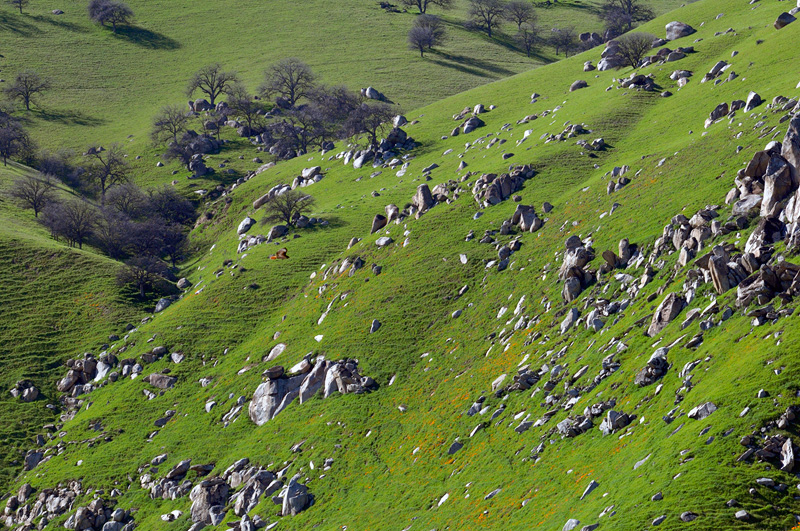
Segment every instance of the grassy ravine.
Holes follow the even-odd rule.
[[[406,115],[421,122],[406,129],[422,144],[402,179],[386,168],[372,179],[373,168],[355,170],[316,154],[280,165],[232,191],[230,205],[209,205],[221,214],[193,235],[205,250],[185,266],[184,274],[204,291],[193,291],[129,337],[126,356],[140,355],[159,343],[187,355],[185,362],[170,367],[179,384],[151,402],[142,397],[142,379],[119,381],[86,397],[92,403],[60,428],[67,451],[7,485],[10,492],[27,480],[40,490],[79,477],[87,487],[123,490],[120,507],[135,508],[140,529],[187,529],[190,500],[152,501],[139,486],[137,468],[162,452],[170,453],[159,474],[183,459],[216,464],[215,475],[241,456],[277,470],[290,463],[289,475],[303,471],[318,502],[295,518],[281,518],[276,529],[560,529],[569,517],[615,531],[648,529],[654,517],[668,515],[659,529],[791,529],[800,506],[794,498],[797,479],[766,464],[736,463],[740,439],[798,402],[797,314],[755,329],[741,313],[709,332],[698,349],[672,348],[661,394],[631,383],[655,347],[698,332],[698,322],[679,330],[685,312],[657,338],[647,338],[634,323],[652,312],[662,297],[645,302],[656,290],[679,291],[686,270],[667,283],[678,259],[675,253],[620,318],[597,335],[580,328],[559,336],[562,305],[554,272],[566,237],[592,235],[597,252],[615,248],[621,237],[649,247],[672,216],[683,211],[688,217],[706,204],[721,204],[737,170],[769,140],[753,129],[759,118],[783,134],[787,124],[764,106],[703,130],[703,120],[719,102],[742,98],[755,89],[769,102],[777,95],[798,96],[794,56],[800,22],[776,32],[771,24],[787,3],[764,0],[751,6],[739,0],[700,0],[654,21],[644,28],[661,36],[665,22],[681,19],[699,31],[676,45],[694,45],[697,52],[678,62],[645,68],[672,97],[608,87],[627,72],[583,73],[582,63],[599,58],[600,49],[437,102]],[[603,438],[597,429],[566,441],[551,432],[567,413],[561,410],[544,426],[517,435],[513,415],[525,411],[535,420],[544,413],[543,394],[513,393],[502,401],[507,407],[497,424],[463,414],[481,393],[493,407],[502,403],[490,394],[490,383],[502,373],[512,374],[525,356],[536,369],[565,347],[559,362],[571,374],[588,364],[581,386],[597,374],[612,337],[628,345],[617,357],[623,367],[577,403],[573,411],[615,396],[617,408],[638,417],[624,432]],[[421,169],[436,161],[430,186],[454,177],[460,159],[474,172],[498,172],[512,164],[532,163],[539,172],[520,193],[525,204],[556,206],[539,233],[525,235],[507,271],[485,270],[484,261],[497,257],[494,247],[477,243],[485,229],[496,229],[516,208],[511,200],[487,210],[475,221],[477,207],[468,193],[413,220],[369,236],[371,218],[389,203],[405,205],[420,182]],[[240,396],[252,396],[276,331],[288,347],[277,361],[289,368],[309,351],[332,358],[358,357],[362,373],[374,377],[382,387],[372,394],[295,403],[273,421],[257,429],[244,415],[224,429],[220,420]],[[286,243],[291,260],[269,261],[277,246],[261,245],[237,257],[235,228],[255,200],[276,183],[290,181],[304,166],[322,165],[326,178],[306,190],[318,199],[317,214],[331,225],[299,232]],[[583,123],[613,147],[589,159],[573,141],[543,144],[540,135],[562,131],[566,122]],[[487,125],[474,133],[440,141],[454,126],[451,115],[478,102],[498,108],[482,116]],[[377,278],[368,269],[321,280],[322,265],[356,255],[384,266]],[[661,420],[674,406],[682,366],[701,359],[674,423]],[[605,172],[624,164],[641,173],[623,190],[607,196]],[[721,58],[733,63],[738,79],[718,85],[698,81]],[[624,298],[617,281],[590,288],[573,306],[583,310],[588,297]],[[500,130],[505,123],[513,126],[499,134],[506,144],[470,149],[459,159],[465,143]],[[720,408],[703,422],[686,419],[687,410],[710,399]],[[762,475],[790,485],[785,493],[762,488],[754,498],[748,491]],[[98,434],[88,427],[97,418],[112,439],[88,449],[81,441]],[[514,307],[524,294],[523,314],[534,322],[511,335]],[[668,77],[675,68],[695,71],[692,81],[680,91]],[[82,337],[71,345],[73,354],[97,349],[103,337]],[[170,408],[178,412],[150,443],[153,421]],[[724,502],[735,497],[753,518],[739,523]],[[525,115],[561,106],[559,111],[522,126],[512,125]],[[704,284],[690,308],[707,307],[714,290]],[[274,522],[275,507],[266,499],[253,511]],[[164,525],[159,516],[176,508],[185,512],[178,522]],[[346,293],[320,326],[316,321],[333,297]],[[379,250],[373,243],[385,232],[398,244]],[[244,267],[214,276],[226,258]],[[590,87],[570,94],[567,89],[575,79],[587,79]],[[466,445],[452,457],[446,451],[456,436]],[[601,485],[582,502],[579,497],[592,479]],[[718,240],[743,244],[750,230]],[[330,471],[310,470],[330,456],[335,460]],[[546,444],[538,463],[528,458],[540,441]],[[691,509],[700,518],[683,524],[678,516]],[[166,359],[146,367],[146,374],[168,367]],[[376,334],[366,333],[374,317],[384,324]],[[734,291],[717,298],[721,306],[733,303]],[[470,439],[469,432],[481,421],[489,425]],[[211,398],[219,404],[208,415],[202,407]],[[345,246],[354,235],[365,239],[348,251]],[[514,146],[527,128],[533,131],[525,144]],[[460,300],[453,296],[463,284],[471,288]],[[291,453],[291,446],[305,439],[302,453]],[[205,389],[196,382],[203,376],[214,379]],[[651,459],[634,472],[632,466],[649,454]],[[535,105],[528,104],[533,91],[543,95]],[[755,398],[761,387],[770,392],[769,399]],[[615,201],[621,205],[612,216],[604,215]],[[500,307],[510,308],[502,320],[495,319]],[[497,487],[503,490],[489,501],[483,498]],[[470,228],[479,238],[464,242]],[[736,33],[714,37],[731,26]],[[664,500],[649,501],[660,490]]]

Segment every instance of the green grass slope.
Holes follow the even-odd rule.
[[[180,365],[163,360],[145,366],[144,374],[169,369],[178,385],[147,401],[142,378],[121,380],[91,392],[73,420],[63,423],[46,446],[51,459],[9,485],[9,493],[28,481],[39,491],[78,478],[86,489],[119,489],[118,506],[133,510],[140,529],[189,528],[189,498],[151,500],[138,481],[154,456],[169,454],[154,475],[159,478],[182,459],[214,464],[217,476],[239,458],[302,478],[316,498],[313,506],[295,517],[279,517],[268,498],[251,511],[282,529],[561,529],[569,518],[615,530],[649,529],[654,518],[667,516],[658,529],[789,529],[796,525],[795,475],[777,470],[773,463],[738,462],[741,436],[756,433],[798,400],[796,314],[756,328],[742,311],[707,332],[698,348],[683,347],[700,329],[698,320],[680,329],[688,309],[734,305],[735,289],[717,297],[709,283],[701,284],[689,308],[655,338],[642,333],[664,294],[681,290],[689,269],[677,266],[677,252],[660,257],[655,276],[600,333],[576,327],[563,336],[558,329],[567,309],[586,311],[594,299],[624,300],[628,286],[610,276],[565,306],[556,274],[567,237],[591,237],[598,254],[626,238],[650,251],[663,228],[676,213],[690,216],[707,205],[721,205],[737,171],[772,138],[782,139],[788,123],[765,105],[703,129],[703,121],[719,102],[743,99],[754,89],[767,101],[778,95],[797,97],[793,50],[798,40],[799,23],[777,31],[771,25],[786,3],[701,0],[653,21],[644,28],[661,36],[666,22],[681,19],[699,31],[669,46],[694,45],[696,52],[677,62],[642,69],[674,96],[617,88],[616,79],[632,72],[582,72],[583,61],[599,59],[600,49],[442,100],[406,115],[420,122],[405,129],[421,144],[402,178],[388,168],[353,168],[319,153],[277,165],[207,206],[217,215],[193,234],[203,249],[183,270],[194,286],[181,300],[110,348],[133,358],[160,344],[187,357]],[[378,391],[293,403],[275,419],[257,428],[244,413],[226,426],[222,418],[241,398],[249,401],[266,368],[276,363],[290,367],[310,352],[330,359],[357,358],[361,372],[379,382]],[[326,177],[306,190],[318,200],[314,214],[330,224],[296,232],[285,242],[262,244],[238,256],[236,226],[246,214],[261,218],[252,201],[310,165],[321,165]],[[531,164],[538,172],[518,193],[546,219],[542,230],[519,235],[522,246],[504,272],[484,265],[498,256],[495,246],[477,243],[486,230],[497,230],[517,206],[512,200],[480,211],[467,188],[482,173],[506,171],[510,164]],[[371,219],[388,204],[406,205],[423,179],[422,169],[436,162],[429,186],[460,177],[455,168],[464,160],[471,172],[458,199],[369,236]],[[542,389],[494,397],[490,385],[500,374],[512,375],[523,364],[561,366],[572,378],[584,364],[589,370],[571,385],[558,382],[556,406],[547,403]],[[561,439],[554,427],[568,415],[612,397],[617,411],[637,415],[631,426],[605,438],[596,427],[574,439]],[[672,345],[669,371],[657,385],[639,388],[632,381],[657,346]],[[610,147],[592,157],[574,141],[544,142],[542,137],[579,122],[593,132],[577,138],[603,138]],[[479,103],[497,108],[481,116],[487,125],[470,134],[443,139],[456,125],[451,115]],[[728,60],[739,77],[723,84],[699,81],[718,60]],[[611,168],[629,164],[632,182],[610,196],[605,192]],[[584,391],[613,351],[621,368],[588,391]],[[719,409],[703,421],[687,419],[689,409],[711,400]],[[351,276],[328,268],[359,255],[366,266]],[[554,408],[550,422],[518,434],[514,428],[526,417],[537,420]],[[691,82],[680,90],[668,76],[675,68],[694,71]],[[743,246],[752,227],[712,240]],[[725,502],[735,497],[752,518],[739,522]],[[465,411],[483,394],[490,413],[468,417]],[[563,409],[567,388],[584,389],[570,412]],[[273,363],[261,360],[279,340],[288,347]],[[770,477],[788,490],[757,487],[758,477]],[[688,391],[680,369],[697,360]],[[176,509],[184,512],[177,522],[165,524],[160,516]],[[284,245],[292,258],[279,262],[268,257]],[[177,411],[161,429],[152,424],[167,410]],[[453,456],[446,451],[457,436],[465,446]],[[569,85],[580,78],[590,87],[570,93]],[[81,341],[72,352],[95,349],[96,342]],[[396,243],[378,249],[375,239],[387,235]],[[581,495],[593,479],[600,486],[580,501]],[[521,126],[515,122],[534,112],[541,117]],[[556,208],[545,216],[539,207],[546,200]],[[638,280],[645,270],[641,267],[624,270]],[[220,529],[238,520],[230,509]],[[690,523],[679,519],[688,510],[699,516]],[[383,323],[375,334],[368,333],[373,318]],[[88,503],[94,494],[85,494],[72,508]],[[369,271],[372,262],[384,268],[379,276]],[[334,460],[330,470],[319,470],[328,457]],[[721,220],[730,214],[730,206],[720,206]],[[47,527],[62,526],[68,512]],[[769,398],[755,398],[760,388],[769,391]],[[364,238],[348,251],[350,238]],[[500,244],[516,237],[496,235]],[[503,414],[488,419],[503,404]],[[542,96],[529,104],[532,91]]]
[[[512,24],[494,40],[464,29],[468,0],[457,0],[454,9],[444,13],[433,8],[431,12],[445,16],[449,37],[445,45],[423,59],[407,48],[406,38],[414,13],[388,13],[375,2],[347,0],[337,2],[274,0],[223,5],[207,0],[162,3],[139,0],[128,2],[135,12],[135,26],[121,29],[116,35],[89,22],[84,3],[43,0],[30,3],[21,16],[11,5],[0,6],[0,29],[3,33],[3,77],[9,82],[20,69],[32,68],[52,81],[52,89],[40,99],[40,105],[25,116],[41,146],[80,149],[93,142],[129,142],[138,150],[146,148],[151,119],[162,105],[187,101],[184,89],[193,72],[215,61],[238,73],[253,92],[261,82],[265,68],[284,57],[298,57],[309,64],[324,83],[345,84],[354,90],[372,85],[404,108],[413,108],[474,87],[509,76],[557,58],[549,48],[540,48],[531,60],[514,48]],[[600,30],[596,0],[576,0],[537,10],[543,28],[572,25],[581,30]],[[661,13],[678,5],[676,0],[661,0],[653,5]],[[61,15],[50,14],[55,8],[65,12]]]
[[[75,345],[98,346],[107,342],[110,334],[117,332],[128,322],[137,322],[142,309],[113,282],[116,263],[101,256],[68,248],[53,241],[46,230],[34,221],[32,214],[17,207],[5,194],[12,181],[30,171],[18,165],[0,168],[0,268],[3,272],[0,293],[2,304],[0,328],[0,414],[6,421],[0,429],[0,439],[6,449],[0,456],[0,478],[5,481],[18,472],[22,455],[30,446],[34,435],[41,432],[41,425],[53,421],[53,412],[45,406],[58,403],[53,381],[60,376],[64,360],[75,355]],[[30,379],[41,393],[39,399],[31,403],[24,403],[7,392],[21,379]]]

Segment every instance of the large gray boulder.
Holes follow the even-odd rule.
[[[781,146],[781,154],[784,159],[794,167],[795,172],[800,171],[800,113],[790,120],[788,129]]]
[[[664,299],[658,307],[653,317],[647,334],[652,337],[659,333],[672,321],[677,317],[684,308],[686,304],[686,300],[681,296],[676,293],[669,293]]]
[[[216,477],[207,480],[203,480],[193,488],[189,495],[192,502],[191,511],[191,518],[194,523],[202,523],[208,525],[212,525],[212,508],[220,506],[225,506],[230,487],[222,478]]]
[[[773,155],[770,160],[764,180],[764,191],[760,213],[762,217],[768,216],[777,205],[789,197],[794,188],[790,166],[784,158],[778,155]]]
[[[374,218],[372,224],[371,230],[371,234],[373,234],[386,226],[387,222],[387,217],[380,214],[377,214]]]
[[[177,381],[177,379],[173,377],[164,374],[158,373],[153,373],[148,376],[142,380],[157,388],[162,389],[167,389],[173,387]]]
[[[288,233],[288,228],[284,225],[276,225],[272,227],[267,235],[267,241],[270,242],[283,237]]]
[[[674,21],[667,24],[665,28],[666,30],[666,39],[670,41],[678,39],[693,34],[696,30],[689,25],[678,21]]]
[[[576,80],[576,81],[572,83],[569,89],[570,93],[571,92],[584,88],[588,87],[588,83],[584,80]]]
[[[306,375],[300,375],[289,378],[270,379],[259,385],[255,392],[252,400],[249,406],[249,414],[250,418],[256,425],[260,426],[271,420],[291,403],[295,398],[299,396],[299,389]]]
[[[237,229],[237,234],[240,235],[245,234],[252,226],[256,224],[256,220],[248,216],[240,223]]]
[[[785,12],[779,15],[774,24],[775,29],[781,29],[787,25],[797,20],[794,16],[789,13]]]
[[[421,212],[423,212],[429,209],[435,204],[430,190],[427,184],[423,183],[418,186],[416,192],[411,201],[414,206]]]
[[[296,478],[292,478],[287,486],[282,493],[282,509],[281,514],[284,516],[294,516],[298,514],[303,510],[308,507],[310,500],[307,487],[297,482]]]

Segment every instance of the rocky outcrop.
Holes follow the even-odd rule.
[[[86,506],[78,507],[75,513],[70,515],[64,523],[64,528],[79,531],[132,531],[136,526],[129,511],[121,509],[114,509],[111,503],[99,498],[96,498]]]
[[[17,381],[14,387],[8,392],[15,398],[19,398],[24,402],[34,402],[39,396],[39,391],[31,380],[23,380]]]
[[[294,476],[290,481],[273,499],[274,504],[281,505],[281,516],[295,516],[311,505],[313,498],[309,493],[306,486],[298,482],[298,477]]]
[[[325,399],[337,392],[344,394],[352,393],[359,394],[376,389],[377,385],[372,378],[361,376],[358,371],[358,361],[349,359],[333,362],[318,357],[312,368],[306,373],[291,375],[273,373],[267,376],[267,380],[258,387],[249,406],[249,418],[257,425],[262,425],[275,417],[297,398],[303,403],[322,389]]]
[[[191,511],[191,518],[192,522],[210,525],[216,525],[220,523],[215,516],[223,511],[228,499],[228,494],[230,487],[223,478],[217,477],[199,482],[191,491],[189,497],[192,502]]]
[[[635,375],[634,383],[640,387],[650,385],[662,377],[667,371],[669,365],[666,358],[669,348],[663,347],[655,351],[648,361],[646,366]]]
[[[661,332],[667,325],[675,319],[686,306],[686,301],[684,297],[676,293],[669,293],[657,308],[647,332],[650,337],[654,336]]]
[[[571,302],[587,287],[593,282],[594,274],[585,268],[595,257],[594,250],[590,247],[586,247],[582,241],[576,236],[572,236],[566,240],[563,260],[559,270],[559,280],[564,281],[564,287],[562,291],[562,296],[566,302]]]
[[[476,201],[484,207],[495,205],[507,199],[514,193],[520,190],[523,186],[526,180],[531,178],[535,175],[534,171],[529,165],[516,167],[509,173],[504,173],[499,176],[496,174],[484,174],[478,179],[473,187],[472,193]]]

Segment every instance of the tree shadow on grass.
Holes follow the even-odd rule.
[[[181,48],[181,44],[177,41],[167,36],[147,29],[134,26],[119,26],[116,32],[111,35],[118,39],[124,40],[145,48],[163,50],[175,50]]]
[[[76,24],[57,18],[39,15],[30,15],[29,18],[36,21],[36,22],[49,24],[58,28],[80,33],[86,33],[87,29]]]
[[[512,71],[489,62],[464,56],[435,50],[428,51],[428,60],[439,65],[455,69],[465,73],[482,77],[509,76],[515,74]],[[431,54],[438,58],[430,58]]]
[[[97,126],[107,124],[108,120],[91,116],[79,111],[69,110],[42,110],[35,113],[37,117],[45,121],[68,125],[91,126]]]
[[[15,16],[8,13],[0,13],[0,32],[9,32],[14,33],[20,36],[28,37],[35,33],[37,29],[35,26],[25,21],[19,16]]]

